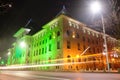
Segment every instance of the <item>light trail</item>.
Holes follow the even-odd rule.
[[[27,65],[19,66],[15,65],[17,66],[13,65],[9,66],[0,67],[0,70],[9,69],[21,69],[28,68],[41,67],[53,66],[57,66],[68,65],[79,64],[90,63],[97,62],[95,63],[99,62],[103,62],[101,61],[89,61],[85,62],[74,62],[66,63],[52,64],[46,64],[32,65]]]
[[[101,54],[93,54],[91,55],[83,55],[85,56],[81,55],[78,57],[77,56],[68,58],[64,58],[51,60],[44,61],[40,61],[44,63],[45,62],[49,62],[60,61],[64,61],[70,59],[79,59],[92,57],[97,56],[103,55]]]

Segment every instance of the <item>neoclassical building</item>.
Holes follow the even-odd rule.
[[[103,53],[104,49],[103,45],[104,43],[103,37],[103,33],[96,31],[90,28],[85,24],[78,21],[70,17],[63,12],[65,11],[61,11],[61,13],[54,18],[54,19],[42,26],[42,30],[40,30],[36,33],[32,35],[29,35],[30,29],[22,27],[21,29],[14,34],[15,39],[16,37],[16,42],[14,42],[12,46],[14,46],[8,50],[12,53],[11,54],[8,59],[8,65],[17,65],[21,66],[28,65],[39,65],[36,67],[31,67],[26,69],[35,70],[59,71],[69,71],[96,70],[102,70],[106,69],[106,57]],[[110,64],[110,68],[116,69],[116,68],[120,67],[120,57],[113,49],[117,44],[117,40],[114,38],[106,34],[104,35],[106,35],[108,51],[109,62]],[[114,62],[114,66],[113,64]]]

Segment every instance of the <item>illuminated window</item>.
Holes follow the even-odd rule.
[[[71,48],[70,41],[67,41],[67,49],[70,49]]]
[[[75,38],[75,32],[73,32],[72,37]]]

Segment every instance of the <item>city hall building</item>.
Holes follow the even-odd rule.
[[[40,30],[36,33],[32,35],[29,35],[30,29],[26,28],[23,27],[14,34],[15,39],[16,37],[16,42],[13,43],[12,48],[9,49],[10,53],[7,64],[9,65],[24,66],[29,65],[34,65],[34,67],[28,67],[25,69],[33,70],[37,70],[56,71],[73,71],[92,70],[102,70],[107,69],[106,60],[106,55],[103,54],[104,50],[103,44],[104,45],[103,33],[96,31],[90,28],[86,25],[66,15],[62,10],[61,13],[52,20],[44,25],[43,27],[42,25],[42,30]],[[113,49],[117,44],[117,40],[106,34],[105,34],[107,41],[108,55],[110,66],[110,68],[115,69],[119,67],[120,67],[120,57]],[[111,64],[114,63],[114,65]]]

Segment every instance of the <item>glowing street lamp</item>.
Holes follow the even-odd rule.
[[[99,2],[95,1],[92,5],[91,3],[91,7],[90,5],[91,10],[93,13],[97,13],[101,11],[101,6]]]
[[[106,35],[105,34],[105,30],[104,19],[102,13],[99,11],[103,11],[100,9],[102,8],[100,3],[96,1],[94,3],[93,1],[93,5],[92,3],[90,7],[92,12],[95,13],[100,13],[102,23],[103,31],[104,45],[103,43],[104,49],[104,53],[106,56],[106,62],[108,70],[109,71],[110,70],[108,57],[107,44]]]
[[[26,44],[23,40],[20,44],[21,47],[24,48],[26,47]]]
[[[8,56],[9,55],[12,53],[8,52]]]

